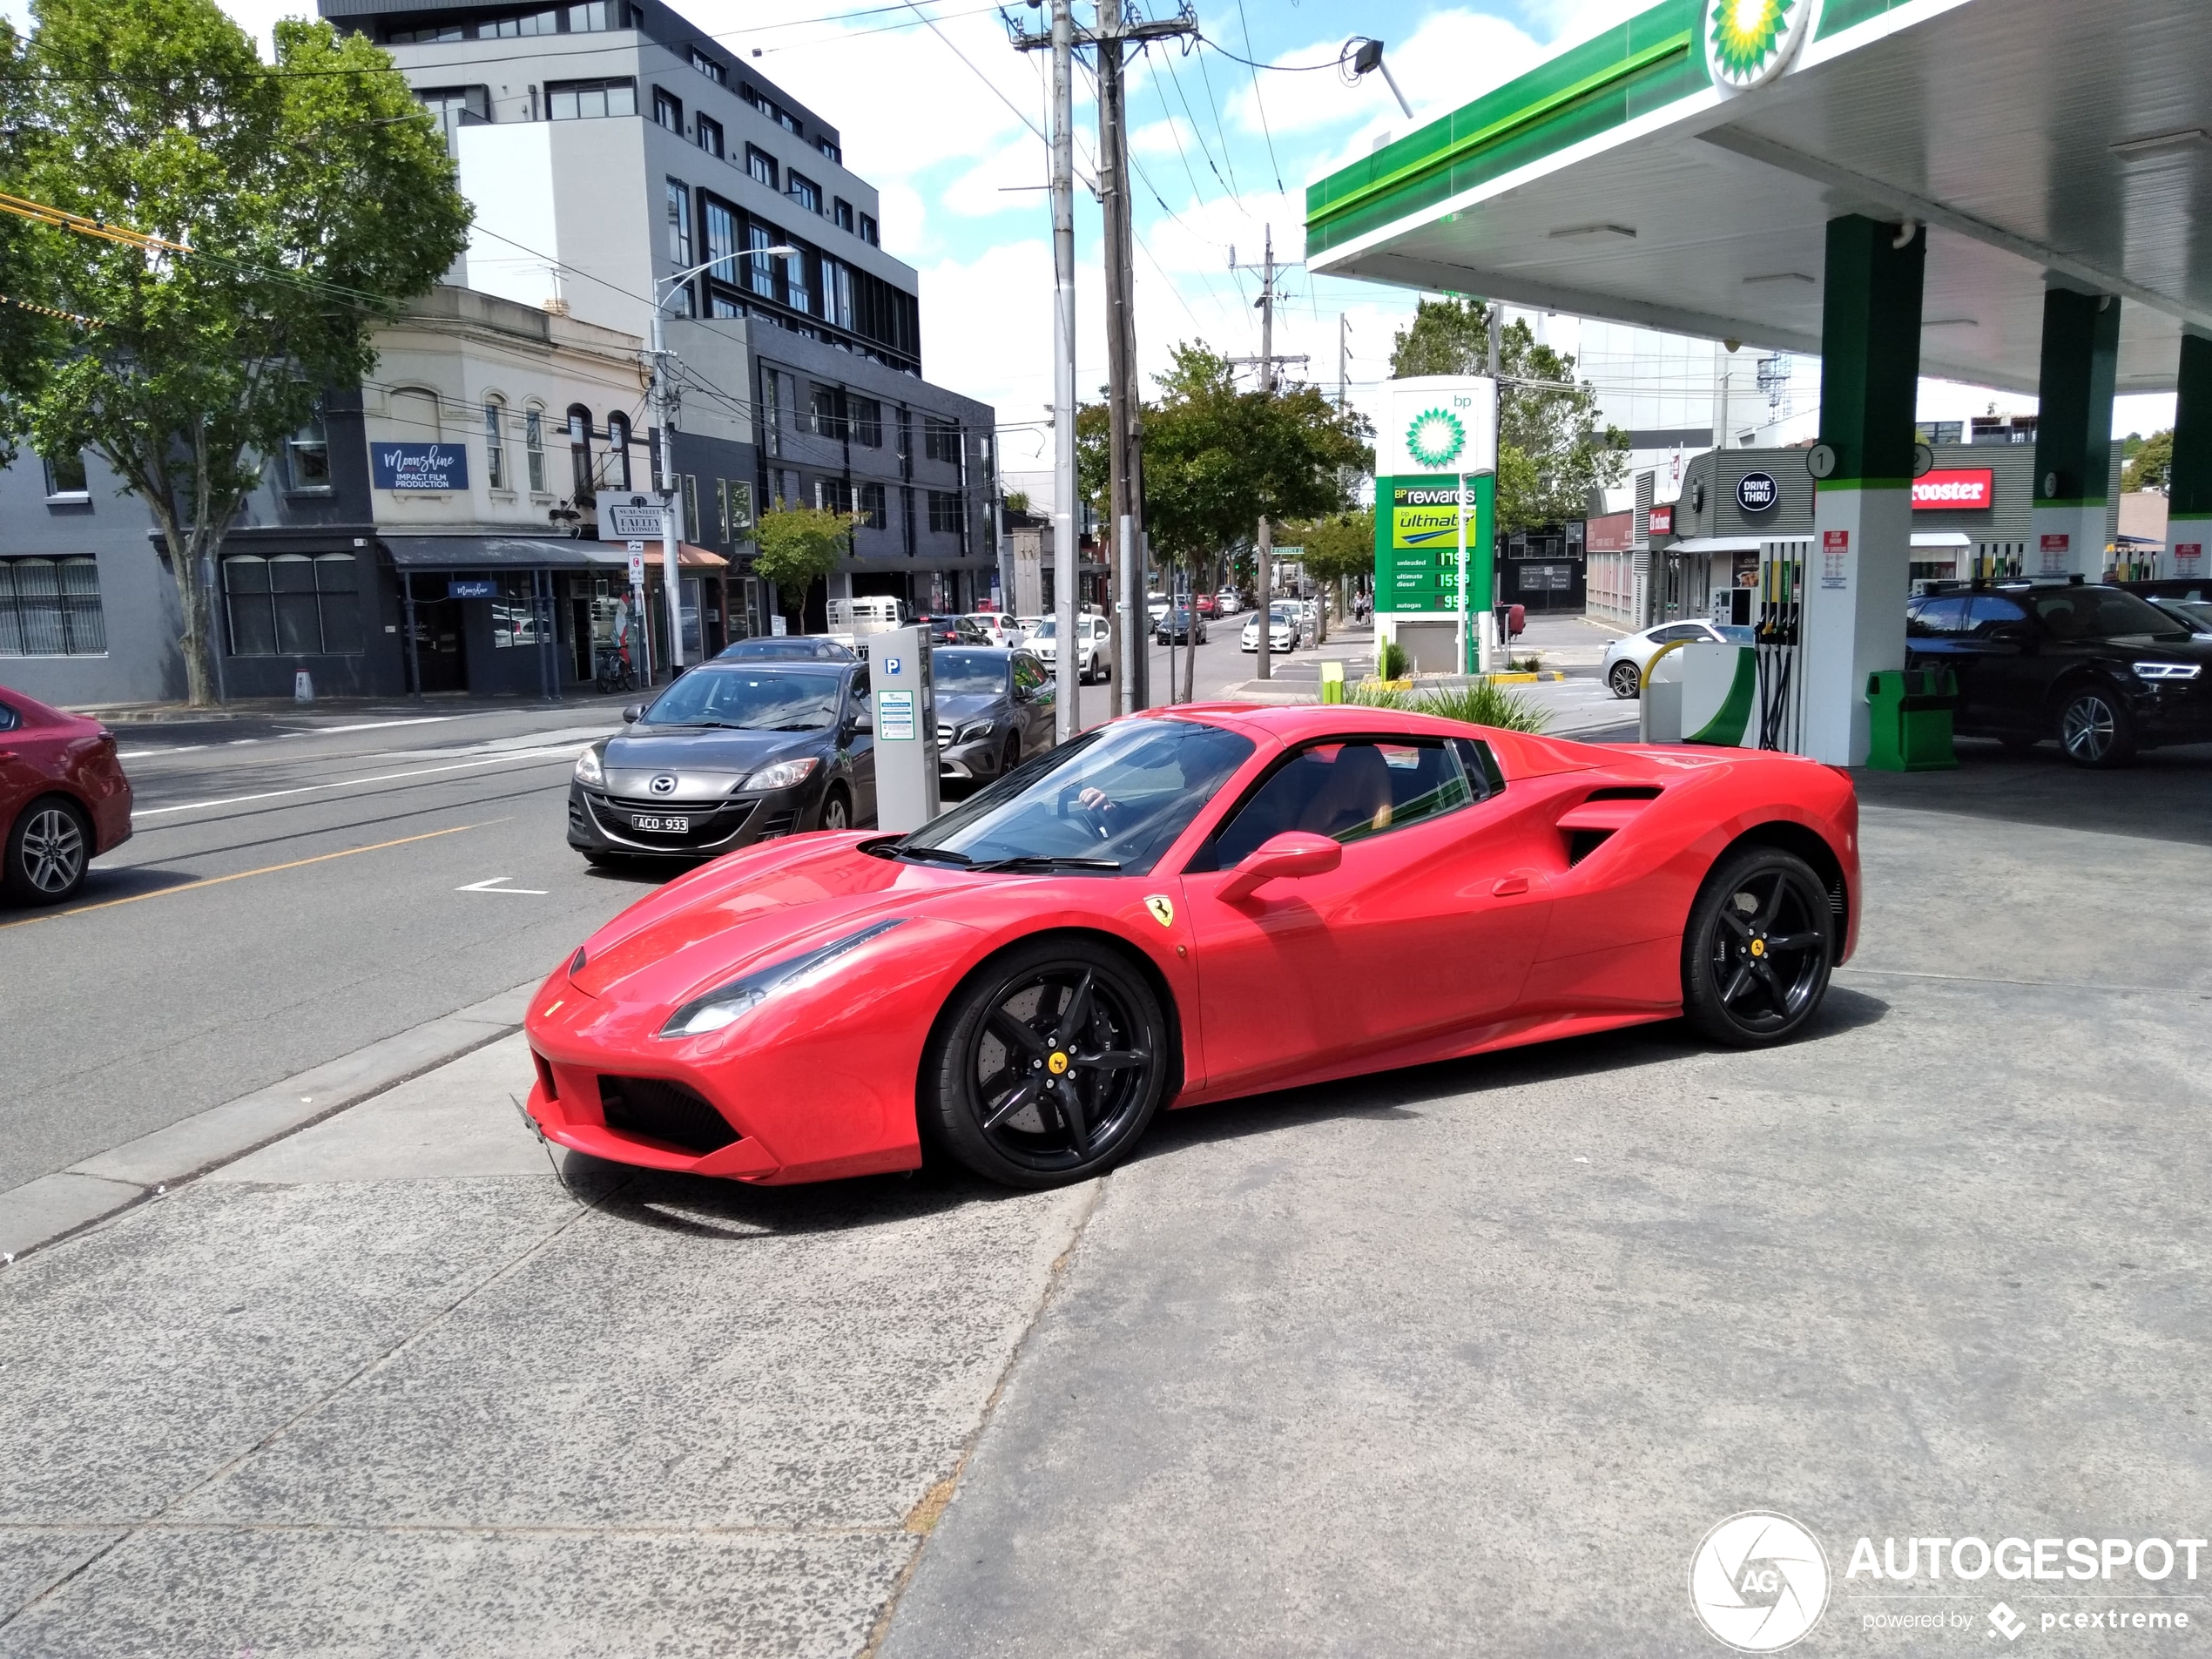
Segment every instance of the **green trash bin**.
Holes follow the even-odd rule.
[[[1956,676],[1949,671],[1877,671],[1870,675],[1866,697],[1870,706],[1870,748],[1866,765],[1875,769],[1901,772],[1956,768],[1952,741],[1952,718],[1957,702]]]

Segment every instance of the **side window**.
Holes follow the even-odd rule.
[[[1971,597],[1967,613],[1967,631],[1985,638],[1995,628],[2006,625],[2025,625],[2027,621],[2027,614],[2017,603],[2000,595],[1981,594]]]
[[[1211,868],[1230,869],[1275,835],[1294,831],[1322,834],[1346,843],[1442,815],[1472,803],[1488,788],[1468,779],[1458,744],[1440,739],[1365,738],[1309,745],[1277,768],[1214,838]]]
[[[1966,632],[1966,598],[1960,596],[1929,597],[1915,603],[1908,610],[1907,628],[1908,637],[1939,637],[1957,635]]]
[[[1035,659],[1022,655],[1015,658],[1013,669],[1015,689],[1018,695],[1033,695],[1043,683],[1044,678],[1041,664]]]
[[[866,711],[870,709],[872,695],[869,671],[865,666],[855,671],[849,684],[848,708],[855,711]]]

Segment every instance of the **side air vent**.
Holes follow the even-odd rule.
[[[1613,786],[1594,789],[1585,799],[1589,802],[1609,801],[1643,801],[1656,799],[1662,792],[1660,787],[1653,786]]]
[[[1568,831],[1567,857],[1569,867],[1579,864],[1615,833],[1608,829],[1586,829]]]
[[[658,1079],[602,1076],[598,1081],[602,1109],[607,1127],[703,1154],[727,1146],[740,1138],[725,1118],[702,1096],[681,1083]]]

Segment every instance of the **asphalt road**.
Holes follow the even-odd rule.
[[[427,718],[409,711],[120,728],[121,755],[136,792],[133,840],[96,864],[78,900],[57,911],[0,910],[0,1005],[5,1005],[5,1096],[0,1099],[0,1191],[543,974],[581,936],[637,897],[652,877],[593,872],[564,845],[564,794],[573,757],[589,738],[619,725],[614,706],[570,705]]]

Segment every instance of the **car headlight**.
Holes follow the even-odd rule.
[[[846,954],[906,921],[904,917],[880,921],[809,953],[750,972],[686,1002],[675,1011],[656,1035],[665,1039],[702,1035],[725,1028],[772,995],[813,980]]]
[[[818,758],[807,757],[779,762],[757,770],[746,779],[742,787],[750,790],[778,790],[790,788],[802,782],[811,775],[819,764]]]
[[[2202,664],[2155,661],[2139,661],[2132,664],[2133,671],[2141,679],[2154,682],[2175,681],[2190,681],[2198,678],[2202,671]]]
[[[577,781],[590,786],[603,786],[604,781],[604,771],[599,752],[596,747],[589,747],[580,754],[575,765],[574,775]]]
[[[995,729],[995,721],[987,718],[971,721],[961,725],[956,733],[955,744],[962,744],[986,739],[991,736]]]

